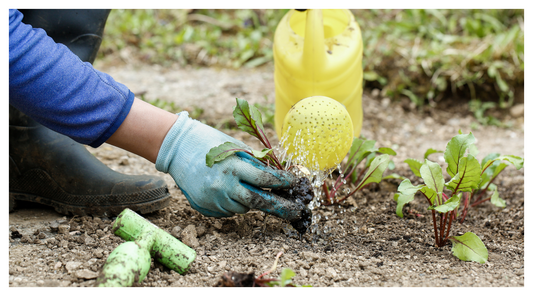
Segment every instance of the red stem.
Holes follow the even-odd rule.
[[[491,199],[489,196],[488,198],[478,201],[470,205],[471,207],[476,206],[482,203]]]
[[[436,222],[435,210],[432,210],[433,221],[435,237],[436,246],[439,247],[439,243],[440,245],[438,234]]]
[[[453,211],[451,216],[450,214],[450,218],[448,223],[448,227],[446,231],[446,235],[444,239],[445,242],[448,238],[451,227],[451,224],[454,217],[453,213]]]

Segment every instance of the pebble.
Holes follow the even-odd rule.
[[[97,248],[93,253],[93,254],[96,258],[100,258],[99,259],[103,257],[103,250],[101,248]]]
[[[59,261],[54,265],[54,269],[58,269],[61,268],[62,264],[63,263]]]
[[[518,104],[510,108],[510,112],[511,116],[515,118],[522,117],[524,114],[524,104]]]
[[[87,279],[93,279],[97,277],[98,275],[98,273],[87,269],[82,269],[84,270],[80,270],[76,271],[74,275],[78,278]]]
[[[182,228],[179,226],[175,226],[171,231],[171,235],[179,239],[181,235]]]
[[[337,272],[333,269],[335,268],[329,267],[326,270],[326,276],[329,278],[333,278],[337,277]]]
[[[65,266],[69,274],[70,273],[71,273],[77,269],[82,265],[82,262],[72,261],[68,262],[67,262]]]
[[[202,236],[206,233],[206,228],[202,225],[200,225],[196,227],[197,237],[201,237]]]
[[[181,236],[181,241],[188,246],[192,248],[194,248],[199,247],[199,243],[197,239],[197,234],[195,226],[191,224],[192,225],[189,225],[182,231]]]
[[[59,225],[57,229],[58,229],[58,233],[61,234],[68,234],[70,229],[70,225]]]

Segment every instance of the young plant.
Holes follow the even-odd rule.
[[[509,155],[501,156],[494,154],[490,155],[484,159],[481,165],[475,157],[478,151],[475,145],[475,138],[472,133],[462,134],[460,130],[458,135],[454,136],[448,143],[444,152],[444,158],[448,166],[446,170],[451,179],[445,183],[441,166],[427,159],[430,154],[440,152],[434,149],[428,149],[425,154],[423,163],[414,159],[407,159],[406,161],[415,175],[423,179],[424,184],[413,186],[408,178],[400,183],[395,199],[397,203],[397,216],[403,217],[402,209],[404,205],[413,200],[419,190],[428,202],[432,215],[436,246],[443,247],[450,239],[453,244],[452,250],[454,255],[462,260],[483,263],[488,259],[488,253],[483,243],[475,234],[468,232],[461,236],[449,237],[452,221],[456,219],[458,210],[463,198],[464,216],[472,194],[480,189],[484,192],[483,188],[493,190],[493,198],[496,203],[501,203],[495,186],[489,187],[496,176],[507,166],[496,163],[496,161],[508,161],[513,164],[519,169],[523,166],[523,158]],[[445,188],[450,192],[444,193]]]
[[[384,147],[376,149],[374,140],[367,140],[358,138],[354,138],[348,154],[348,161],[340,170],[339,175],[331,188],[328,187],[325,180],[322,186],[325,197],[322,204],[329,205],[340,203],[349,197],[362,189],[372,183],[379,183],[385,170],[389,167],[395,165],[390,159],[389,155],[397,155],[393,149]],[[355,190],[351,192],[347,188],[348,194],[343,197],[336,197],[341,186],[348,182],[358,184]],[[366,165],[357,172],[356,169],[366,158]],[[382,155],[377,156],[378,153]],[[346,175],[342,173],[344,171]]]
[[[265,272],[256,278],[252,273],[247,274],[243,273],[239,273],[231,271],[223,274],[221,279],[216,286],[223,287],[312,287],[309,285],[298,286],[292,283],[292,279],[295,275],[294,271],[288,268],[284,268],[281,273],[279,278],[263,278],[267,275],[272,272],[276,269],[279,258],[283,253],[282,251],[277,254],[274,264],[271,269]]]
[[[499,193],[495,184],[494,181],[497,177],[508,165],[505,161],[513,165],[518,170],[523,167],[523,158],[511,155],[506,155],[502,156],[498,153],[492,153],[483,158],[481,165],[480,177],[476,188],[473,188],[472,192],[465,192],[462,202],[463,207],[461,217],[461,224],[465,219],[469,208],[476,206],[484,202],[489,201],[494,205],[502,208],[506,206],[506,202],[499,197]],[[405,160],[414,174],[420,178],[420,168],[423,164],[420,160],[410,158]],[[472,134],[472,137],[468,137],[468,143],[472,143],[469,149],[469,153],[476,157],[477,153],[477,150],[473,144],[475,140]],[[430,148],[425,152],[424,159],[426,159],[430,155],[434,153],[440,153],[444,152]],[[401,212],[403,205],[398,204],[398,210]],[[445,158],[452,160],[450,155],[445,155]]]
[[[273,148],[266,136],[261,114],[255,106],[250,106],[248,102],[242,99],[236,98],[237,105],[234,108],[233,115],[238,127],[243,131],[244,131],[258,139],[265,147],[264,149],[260,151],[246,148],[236,143],[229,141],[211,149],[206,156],[206,162],[207,166],[212,167],[213,164],[224,159],[233,154],[240,151],[249,154],[267,165],[270,165],[278,169],[283,170],[284,168],[273,151]]]
[[[268,139],[263,124],[261,114],[255,106],[247,104],[249,103],[242,99],[236,98],[237,105],[234,108],[233,115],[238,127],[244,131],[258,139],[266,148],[260,151],[251,149],[229,141],[211,149],[206,155],[206,165],[212,167],[215,163],[224,159],[237,152],[244,152],[254,157],[266,165],[281,170],[290,170],[292,166],[287,168],[283,165],[275,154],[273,148]],[[312,200],[314,196],[309,179],[302,176],[290,190],[272,190],[273,193],[286,199],[306,205]],[[310,210],[304,207],[298,220],[290,221],[291,225],[301,234],[305,233],[308,227],[311,223],[311,215]]]

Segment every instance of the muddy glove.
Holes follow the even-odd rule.
[[[156,161],[157,170],[170,174],[186,197],[193,208],[206,216],[221,217],[229,217],[236,213],[242,214],[252,209],[258,209],[290,221],[298,218],[302,209],[302,205],[291,202],[260,188],[288,188],[296,182],[297,178],[288,172],[270,168],[246,153],[240,152],[214,164],[211,168],[206,165],[206,155],[210,149],[228,141],[234,142],[248,148],[245,144],[221,132],[198,121],[188,118],[188,112],[178,113],[179,117],[164,139]]]

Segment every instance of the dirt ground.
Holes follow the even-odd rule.
[[[140,286],[159,287],[203,287],[215,285],[225,271],[254,272],[256,276],[270,269],[278,252],[283,251],[277,269],[270,276],[277,277],[285,266],[295,271],[294,284],[321,287],[524,287],[524,169],[517,171],[510,165],[498,180],[500,195],[509,205],[501,209],[486,203],[472,210],[464,224],[455,223],[450,234],[459,235],[471,230],[480,237],[489,251],[488,263],[464,262],[451,255],[451,245],[435,249],[431,217],[426,210],[427,204],[418,198],[404,209],[405,219],[396,217],[393,196],[399,182],[393,180],[364,190],[344,206],[328,207],[313,211],[322,218],[317,222],[320,235],[307,233],[301,240],[282,220],[253,210],[246,214],[220,219],[205,217],[192,209],[170,176],[157,172],[153,164],[144,159],[106,144],[97,149],[87,148],[112,169],[127,174],[151,174],[164,176],[173,197],[169,207],[144,217],[196,249],[197,257],[188,273],[181,275],[155,262]],[[92,286],[107,257],[123,240],[110,232],[114,218],[66,216],[58,214],[52,209],[26,203],[9,215],[9,286],[67,287]],[[483,127],[471,128],[474,118],[466,113],[467,104],[451,99],[445,101],[440,108],[419,111],[412,109],[408,101],[392,102],[375,91],[367,91],[363,97],[364,121],[362,136],[377,141],[376,147],[393,147],[399,155],[392,157],[396,164],[394,172],[416,181],[403,160],[410,157],[420,159],[428,147],[444,150],[446,143],[460,130],[475,133],[480,158],[492,152],[524,156],[524,113],[500,114],[500,118],[513,124],[512,128]],[[94,65],[127,85],[137,94],[144,93],[145,98],[170,101],[190,110],[197,106],[204,110],[202,119],[255,148],[259,148],[258,143],[242,132],[227,128],[236,97],[263,104],[274,102],[273,67],[249,70],[163,68],[146,65],[98,64]],[[443,165],[443,158],[436,154],[429,157]],[[271,140],[276,138],[274,130],[269,129]]]

